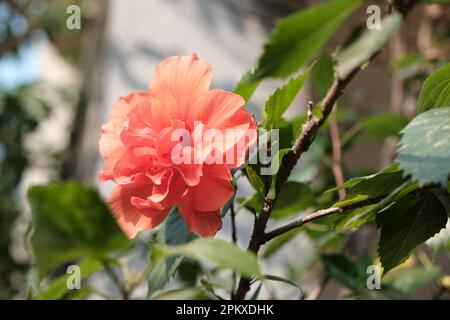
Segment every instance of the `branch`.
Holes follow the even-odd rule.
[[[361,66],[357,66],[345,75],[339,78],[335,78],[326,95],[320,103],[320,109],[322,113],[322,117],[318,118],[314,117],[308,117],[307,121],[303,126],[300,135],[296,140],[292,148],[283,158],[276,178],[275,189],[275,197],[269,198],[266,191],[266,195],[259,215],[255,220],[254,226],[249,245],[247,250],[257,255],[260,248],[265,242],[266,235],[265,230],[266,226],[281,190],[282,185],[286,182],[302,154],[308,150],[318,130],[325,121],[333,109],[334,105],[348,84],[361,69]],[[232,299],[237,300],[242,300],[250,289],[250,279],[244,277],[241,278],[236,292],[232,295]],[[396,3],[399,10],[403,15],[420,1],[414,0],[397,0]],[[379,52],[376,52],[368,61],[372,61]]]
[[[361,69],[359,65],[343,77],[335,79],[328,92],[320,104],[321,111],[323,116],[320,119],[313,116],[309,118],[302,128],[300,135],[296,140],[292,148],[282,159],[279,170],[277,175],[275,187],[275,197],[272,199],[266,196],[260,213],[255,221],[253,230],[248,248],[248,251],[257,254],[262,244],[264,244],[266,235],[265,230],[266,226],[281,190],[282,186],[287,180],[302,154],[308,150],[318,130],[325,121],[331,112],[335,103],[342,94],[347,85]],[[234,300],[240,300],[244,299],[246,294],[250,289],[250,279],[246,278],[241,278],[237,289],[233,297]],[[371,59],[375,58],[375,54]]]
[[[263,244],[282,234],[283,234],[291,230],[302,226],[307,223],[320,218],[326,216],[333,214],[338,214],[355,209],[360,208],[380,202],[385,197],[381,196],[379,197],[371,198],[357,203],[345,206],[337,207],[333,207],[326,209],[322,209],[307,215],[303,217],[293,221],[285,225],[266,233],[263,239]]]
[[[320,218],[333,214],[341,213],[345,211],[340,207],[332,207],[330,208],[316,211],[290,223],[266,233],[264,239],[263,238],[264,243],[274,238],[291,230],[302,226],[307,223]]]

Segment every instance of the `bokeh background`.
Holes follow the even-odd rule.
[[[276,19],[320,1],[282,0],[103,0],[93,1],[57,0],[0,0],[0,299],[26,298],[27,279],[32,259],[25,236],[30,224],[30,210],[25,196],[29,186],[56,180],[74,179],[84,184],[96,186],[105,198],[111,190],[111,184],[98,185],[97,176],[102,163],[98,150],[101,123],[106,122],[111,104],[119,97],[134,91],[147,89],[157,63],[166,57],[194,52],[211,63],[214,73],[212,87],[232,91],[241,76],[256,61]],[[345,148],[342,162],[345,178],[376,171],[392,161],[397,138],[394,134],[388,137],[382,129],[365,124],[362,119],[371,114],[393,112],[401,116],[392,126],[400,126],[414,115],[417,94],[424,77],[432,71],[435,62],[450,60],[450,9],[447,4],[416,8],[373,64],[351,84],[339,107],[339,128],[350,142]],[[326,285],[319,298],[341,298],[347,290],[342,286],[321,276],[321,267],[309,269],[317,260],[318,246],[305,234],[299,234],[272,257],[263,261],[266,272],[300,280],[303,287],[311,291],[318,282]],[[333,185],[333,178],[329,163],[331,151],[328,135],[326,131],[318,140],[318,144],[299,165],[295,175],[299,181],[311,181],[318,186]],[[350,257],[362,257],[378,240],[373,226],[366,226],[353,236],[345,250]],[[331,50],[347,38],[365,14],[364,6],[340,28],[327,46]],[[273,89],[282,82],[269,80],[261,84],[247,108],[258,117],[263,103]],[[237,217],[239,243],[246,246],[254,218],[244,210]],[[294,117],[304,111],[307,101],[316,97],[311,85],[307,84],[289,111],[288,117]],[[69,30],[66,25],[68,5],[78,5],[81,10],[81,29]],[[431,280],[410,293],[414,298],[432,298],[437,290]],[[272,289],[265,292],[265,297],[291,298],[293,290],[273,284]],[[450,273],[449,254],[439,253],[436,262],[443,274]],[[252,193],[251,187],[242,181],[238,196],[244,198]],[[229,238],[230,228],[227,219],[218,237]],[[95,280],[99,286],[110,287],[108,280],[100,275]],[[420,257],[413,257],[408,264],[423,267]],[[385,1],[372,1],[381,6],[383,14],[386,10]]]

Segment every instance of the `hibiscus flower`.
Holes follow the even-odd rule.
[[[125,97],[120,98],[112,107],[109,122],[102,126],[102,134],[99,144],[101,154],[105,160],[103,169],[100,173],[100,182],[111,180],[117,184],[108,200],[108,204],[118,223],[129,238],[134,238],[139,231],[152,229],[164,221],[172,207],[176,205],[191,231],[206,237],[213,237],[222,226],[220,210],[234,193],[230,169],[237,168],[243,164],[248,153],[248,148],[256,143],[256,124],[251,114],[243,108],[245,101],[240,95],[217,89],[209,90],[212,74],[211,66],[205,61],[199,59],[194,53],[188,56],[176,56],[165,59],[157,67],[153,81],[148,92],[134,92]]]

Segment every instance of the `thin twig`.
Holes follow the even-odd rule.
[[[344,179],[342,167],[342,151],[338,125],[336,117],[335,112],[333,112],[330,117],[329,124],[330,135],[332,144],[332,153],[333,161],[332,165],[333,173],[337,187],[344,183]],[[342,200],[346,197],[346,193],[345,189],[339,189],[338,191],[339,199]]]
[[[230,208],[231,226],[231,234],[233,243],[237,243],[237,234],[235,216],[236,218],[236,213],[234,209],[234,202],[232,201]]]
[[[340,207],[332,207],[330,208],[316,211],[290,223],[266,233],[264,239],[263,238],[264,243],[272,239],[293,229],[298,228],[307,223],[320,218],[326,216],[333,214],[342,213],[344,210]]]
[[[382,196],[370,198],[360,202],[344,206],[338,207],[333,207],[316,211],[303,217],[293,221],[287,224],[275,229],[264,234],[263,240],[263,244],[273,239],[273,238],[290,231],[293,229],[300,227],[307,223],[322,217],[327,216],[333,214],[339,214],[351,210],[364,207],[370,205],[377,203],[385,198]],[[411,193],[420,192],[416,190]]]
[[[232,201],[230,208],[231,228],[231,235],[233,243],[237,244],[237,234],[235,216],[236,218],[236,212],[234,206],[234,201]],[[236,284],[237,278],[236,273],[234,270],[232,273],[232,282],[231,299],[236,286]]]

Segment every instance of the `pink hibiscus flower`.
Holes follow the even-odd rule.
[[[242,97],[236,94],[217,89],[209,90],[212,74],[211,66],[205,60],[199,60],[195,53],[188,56],[176,56],[165,59],[158,66],[149,92],[135,92],[118,100],[112,107],[109,122],[102,126],[102,134],[99,144],[101,154],[105,159],[104,167],[100,174],[100,181],[112,180],[117,184],[109,198],[108,203],[118,223],[128,237],[133,238],[140,231],[152,229],[163,221],[172,207],[176,205],[191,231],[206,237],[212,237],[222,227],[220,209],[233,196],[234,188],[230,181],[232,177],[229,169],[241,166],[245,161],[249,147],[256,143],[256,124],[252,115],[243,108],[245,102]]]

